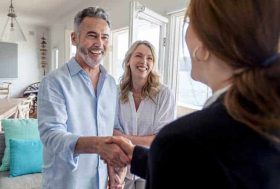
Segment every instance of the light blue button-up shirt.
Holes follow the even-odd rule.
[[[104,68],[100,65],[101,71],[96,91],[94,89],[88,75],[73,58],[62,67],[46,76],[43,80],[40,85],[38,97],[38,117],[40,136],[44,145],[43,158],[44,156],[43,179],[43,189],[105,189],[107,184],[107,167],[97,154],[86,154],[74,155],[74,149],[77,141],[80,136],[111,136],[113,131],[114,126],[117,126],[116,112],[117,92],[115,81],[111,76],[107,74]]]

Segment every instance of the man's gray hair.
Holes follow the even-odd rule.
[[[81,23],[85,17],[101,18],[102,19],[106,21],[109,27],[111,27],[111,23],[109,19],[109,16],[105,10],[101,8],[95,7],[89,7],[82,10],[83,11],[78,12],[74,19],[74,28],[76,32],[79,32],[79,28]]]

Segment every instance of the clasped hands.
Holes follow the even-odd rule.
[[[105,161],[108,165],[109,182],[108,187],[109,185],[109,189],[122,189],[124,185],[124,181],[126,174],[127,170],[126,166],[131,162],[134,146],[131,142],[131,141],[123,137],[119,136],[113,136],[111,137],[106,137],[104,141],[100,144],[99,148],[99,152],[98,152],[101,157],[101,159]]]
[[[134,146],[131,142],[131,141],[123,137],[119,136],[113,136],[109,137],[104,137],[98,148],[98,153],[101,157],[101,159],[105,161],[104,162],[110,166],[115,167],[121,168],[126,166],[131,163],[130,162],[132,158],[132,154],[134,149],[135,144]]]

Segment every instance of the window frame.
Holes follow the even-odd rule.
[[[177,110],[177,116],[181,116],[185,114],[190,113],[194,111],[202,109],[202,106],[198,106],[190,104],[183,104],[179,103],[179,68],[180,68],[179,64],[180,46],[184,44],[180,44],[180,43],[184,43],[185,36],[182,35],[186,34],[183,32],[184,26],[184,24],[182,24],[183,16],[184,18],[186,9],[182,9],[180,10],[168,13],[170,21],[169,26],[169,31],[168,62],[171,64],[168,64],[168,72],[167,77],[166,79],[168,84],[175,93],[175,99]],[[209,88],[206,88],[206,92],[207,96],[205,100],[210,96]],[[177,34],[180,33],[180,35]]]
[[[131,2],[130,15],[130,19],[129,40],[129,46],[135,41],[137,40],[135,35],[136,31],[136,23],[137,19],[142,19],[152,23],[156,25],[160,26],[159,47],[158,62],[157,67],[157,71],[164,79],[165,75],[165,64],[166,43],[167,27],[167,23],[169,22],[168,18],[165,17],[157,13],[143,5],[137,1],[133,1]]]
[[[114,50],[117,49],[112,47],[117,46],[118,43],[116,39],[118,35],[122,34],[126,32],[128,33],[128,44],[129,42],[129,27],[124,27],[122,28],[116,29],[111,31],[110,43],[109,60],[108,71],[115,79],[118,84],[118,82],[117,69],[116,61],[118,50]],[[127,48],[128,50],[128,45]],[[124,56],[123,59],[125,58]]]

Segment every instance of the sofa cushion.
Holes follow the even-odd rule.
[[[11,139],[10,140],[10,176],[14,177],[26,174],[35,173],[41,172],[42,170],[43,163],[42,152],[43,147],[41,142],[40,139],[27,140]]]
[[[41,189],[42,187],[42,174],[40,173],[24,175],[16,177],[9,177],[9,172],[7,171],[3,172],[0,172],[0,188],[3,189]]]
[[[3,120],[2,121],[2,126],[4,130],[5,138],[5,143],[6,147],[4,152],[4,156],[2,160],[2,164],[0,167],[0,171],[5,171],[9,169],[10,165],[10,153],[9,140],[12,139],[39,139],[39,137],[38,124],[37,119],[5,119]]]

